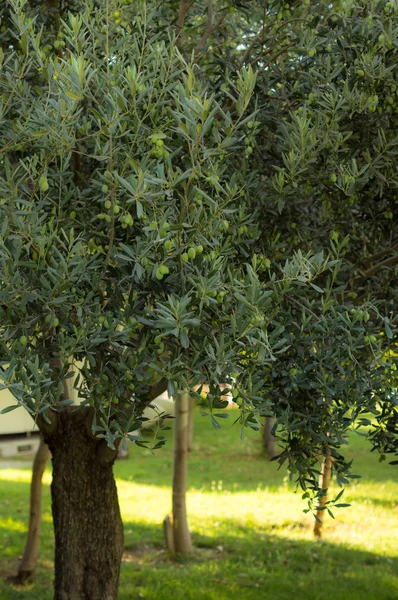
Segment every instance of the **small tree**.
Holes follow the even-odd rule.
[[[42,480],[44,471],[48,460],[50,456],[50,451],[43,439],[40,439],[40,443],[35,456],[32,469],[32,477],[30,489],[29,523],[23,556],[19,564],[17,576],[12,578],[15,583],[22,584],[32,580],[36,569],[39,555],[40,537],[42,513]]]
[[[172,494],[172,530],[166,536],[166,541],[168,549],[174,554],[181,555],[189,555],[192,551],[192,542],[187,519],[186,497],[187,481],[187,462],[189,447],[190,394],[183,393],[176,396],[176,411],[174,429],[174,452],[173,471]],[[165,527],[167,527],[168,520],[166,517]]]
[[[397,141],[396,74],[397,64],[396,47],[398,12],[395,3],[374,1],[332,3],[303,3],[295,20],[283,10],[279,14],[279,24],[267,22],[267,45],[276,48],[273,56],[256,51],[261,45],[261,36],[254,37],[244,53],[244,60],[257,68],[256,100],[261,108],[247,135],[246,169],[251,176],[249,185],[262,213],[263,251],[273,268],[297,251],[331,251],[335,257],[343,257],[343,261],[333,276],[335,284],[331,294],[330,278],[319,278],[313,294],[292,299],[283,321],[286,330],[294,331],[302,322],[301,336],[307,337],[320,369],[307,378],[314,362],[310,355],[293,344],[284,356],[287,361],[285,377],[280,378],[282,365],[268,375],[268,395],[274,398],[278,430],[283,433],[286,422],[285,412],[302,407],[302,419],[298,420],[297,427],[314,431],[319,424],[319,417],[329,424],[319,438],[313,438],[313,449],[317,448],[323,471],[319,519],[328,507],[326,497],[332,463],[338,482],[342,481],[335,461],[339,458],[334,445],[344,439],[344,426],[371,426],[367,412],[374,414],[375,422],[367,432],[373,446],[383,452],[397,453],[396,361],[397,347],[397,318],[394,313],[397,301],[398,228],[394,215],[397,209],[397,164],[395,158]],[[337,334],[340,327],[351,332],[365,323],[366,330],[357,338],[355,354],[363,369],[368,364],[369,386],[358,395],[360,386],[347,403],[341,400],[341,390],[348,378],[346,359],[330,360],[334,353],[345,352],[339,345],[348,343]],[[332,349],[321,331],[326,326],[325,315],[335,302],[344,308],[335,324]],[[297,452],[308,453],[298,441]],[[361,379],[352,371],[353,381]],[[289,458],[282,452],[281,460]]]
[[[240,205],[241,188],[233,166],[239,147],[239,132],[255,81],[250,69],[239,74],[236,100],[241,107],[234,121],[196,80],[193,67],[184,63],[174,43],[146,37],[145,24],[151,16],[127,7],[131,19],[121,27],[118,11],[105,2],[58,19],[23,11],[23,3],[15,2],[8,15],[10,42],[2,49],[0,84],[3,102],[0,225],[0,291],[2,379],[18,401],[35,417],[53,456],[52,504],[55,533],[55,597],[115,598],[124,538],[112,469],[119,442],[139,427],[142,410],[166,387],[172,396],[208,381],[211,392],[208,397],[209,414],[223,406],[220,385],[237,373],[248,404],[255,402],[262,374],[254,365],[268,359],[270,349],[262,316],[278,299],[270,298],[247,261],[250,241],[239,235],[239,245],[233,240],[242,223],[253,219],[248,205]],[[243,371],[239,366],[242,349],[251,351],[253,368]],[[74,409],[68,386],[70,377],[84,402]],[[251,410],[242,412],[243,422],[252,419]]]
[[[2,117],[0,179],[0,287],[1,378],[20,404],[35,417],[53,456],[52,504],[55,533],[55,597],[115,598],[124,539],[112,466],[121,439],[133,439],[129,432],[138,428],[143,410],[164,389],[173,397],[193,391],[205,381],[209,386],[205,413],[218,429],[224,383],[240,406],[240,424],[258,428],[262,417],[275,413],[283,447],[281,457],[302,486],[318,493],[319,458],[330,450],[339,479],[344,482],[350,466],[340,452],[348,428],[360,412],[375,408],[379,400],[388,405],[389,384],[382,361],[384,340],[370,339],[377,325],[377,307],[341,303],[340,262],[314,250],[306,237],[303,254],[284,244],[285,224],[279,222],[274,207],[261,216],[263,198],[244,138],[254,139],[258,125],[246,112],[256,81],[252,68],[244,68],[217,88],[202,79],[193,62],[186,65],[175,42],[158,31],[158,8],[150,2],[119,6],[103,0],[61,14],[57,7],[39,14],[16,1],[5,12],[8,40],[2,46],[0,84]],[[70,378],[83,401],[79,408],[71,407]],[[159,435],[154,447],[161,447],[165,440]],[[345,248],[330,246],[335,255]],[[372,319],[363,318],[371,307]]]

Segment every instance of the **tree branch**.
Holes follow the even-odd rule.
[[[277,33],[283,28],[287,25],[293,22],[307,22],[307,23],[311,22],[311,20],[306,18],[300,17],[296,18],[293,18],[283,22],[280,26],[276,29],[275,34]]]
[[[398,263],[398,254],[390,257],[368,269],[364,271],[358,276],[352,280],[352,287],[362,284],[367,279],[375,275],[384,268],[388,268],[394,266]]]
[[[208,0],[208,13],[207,28],[209,29],[212,27],[213,23],[213,0]]]
[[[240,65],[243,66],[246,62],[249,57],[252,50],[256,44],[257,42],[261,40],[262,45],[264,42],[265,33],[269,30],[271,26],[269,25],[267,26],[263,26],[260,31],[252,40],[252,41],[248,47],[245,51],[240,62]]]
[[[158,383],[153,386],[150,387],[148,397],[149,395],[149,400],[151,401],[155,399],[160,395],[166,391],[168,386],[168,380],[164,378],[162,378]]]
[[[195,48],[195,52],[196,52],[204,47],[208,39],[212,34],[221,25],[225,18],[227,13],[226,12],[219,15],[214,25],[212,25],[212,8],[210,8],[210,5],[212,5],[212,0],[209,0],[209,4],[209,8],[211,16],[211,20],[208,12],[208,21],[207,26],[204,33],[202,37],[198,43]]]
[[[60,357],[53,357],[52,364],[52,366],[59,370],[61,374],[63,372],[64,366],[62,361]],[[61,384],[62,382],[63,389],[62,398],[63,400],[67,400],[69,395],[68,388],[66,381],[64,377],[62,377]]]
[[[176,44],[178,48],[182,48],[182,31],[183,33],[185,19],[192,2],[189,0],[180,0],[180,4],[178,17],[176,27]]]
[[[296,45],[296,41],[294,41],[287,45],[282,48],[269,59],[265,65],[264,68],[265,69],[278,57],[285,52],[290,48],[295,45]],[[252,64],[256,63],[261,57],[262,59],[263,54],[261,54],[250,64]]]
[[[261,41],[261,45],[263,45],[265,41],[265,34],[273,27],[273,23],[266,26],[264,25],[260,31],[253,39],[247,49],[246,49],[240,62],[241,66],[243,66],[249,57],[251,52],[256,44],[257,42]],[[275,35],[284,27],[289,24],[293,22],[309,22],[309,19],[301,18],[293,18],[281,24],[273,33]],[[257,58],[254,62],[255,62],[259,59]]]
[[[312,315],[316,320],[319,323],[320,319],[311,309],[300,302],[292,296],[286,295],[286,298],[288,302],[293,302],[297,306],[308,313]]]
[[[389,247],[386,248],[373,255],[370,256],[363,261],[364,266],[368,266],[374,262],[375,261],[380,259],[387,254],[392,251],[398,248],[398,240],[394,240]]]
[[[258,35],[254,36],[253,40],[252,41],[245,51],[240,62],[240,65],[243,66],[250,55],[251,52],[257,41],[259,41],[265,28],[263,27],[260,31]]]

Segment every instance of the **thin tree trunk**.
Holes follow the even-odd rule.
[[[194,425],[194,410],[196,406],[196,402],[195,398],[191,397],[189,399],[189,405],[188,426],[188,444],[187,448],[188,452],[190,452],[192,448],[193,435]]]
[[[188,444],[188,433],[189,411],[190,395],[186,393],[177,394],[176,401],[176,407],[175,430],[174,453],[173,490],[172,494],[174,545],[176,554],[186,555],[192,552],[192,543],[187,521],[186,504],[187,472]]]
[[[276,438],[272,435],[272,431],[274,424],[274,419],[271,417],[266,417],[265,420],[263,430],[263,448],[265,452],[270,459],[276,456],[277,452],[275,446]]]
[[[47,445],[41,437],[40,443],[33,462],[30,492],[30,507],[28,532],[23,556],[14,582],[21,584],[32,580],[37,565],[39,549],[42,511],[42,479],[45,468],[50,455],[50,451]]]
[[[173,486],[172,497],[172,537],[167,517],[164,522],[165,539],[167,547],[171,553],[179,555],[188,555],[193,551],[192,543],[187,521],[186,504],[187,472],[188,442],[189,418],[189,410],[190,396],[187,392],[176,395],[175,402],[174,443]]]
[[[44,428],[44,438],[51,450],[53,467],[53,479],[51,487],[53,516],[55,536],[55,600],[117,600],[119,575],[123,547],[123,527],[121,519],[115,482],[113,474],[113,462],[118,451],[110,451],[104,441],[94,438],[83,415],[91,415],[81,409],[77,411],[62,411],[56,415],[56,422],[49,432]]]
[[[314,528],[313,532],[316,537],[321,537],[322,533],[322,528],[324,519],[325,509],[321,510],[322,507],[325,507],[327,500],[327,493],[330,483],[331,476],[332,472],[332,459],[329,453],[325,458],[322,464],[321,470],[320,481],[320,487],[324,492],[321,499],[319,503],[319,508],[316,513],[317,518],[315,521]]]

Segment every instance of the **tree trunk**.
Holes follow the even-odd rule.
[[[123,527],[121,519],[115,482],[113,474],[113,462],[118,451],[110,451],[103,440],[98,440],[91,434],[89,422],[83,420],[86,414],[89,421],[90,413],[81,408],[77,411],[66,410],[56,414],[56,425],[44,436],[51,450],[53,467],[53,479],[51,487],[53,516],[55,536],[55,600],[117,600],[119,574],[123,548]]]
[[[325,509],[321,510],[322,507],[325,507],[327,500],[327,491],[329,487],[332,471],[332,459],[329,453],[325,458],[322,464],[321,470],[320,481],[320,487],[324,492],[321,499],[319,503],[319,507],[316,513],[317,518],[315,521],[314,528],[313,532],[316,537],[321,537],[322,532],[321,531],[323,524]]]
[[[32,469],[32,477],[30,491],[30,505],[29,524],[27,537],[23,556],[14,582],[21,584],[30,581],[33,577],[37,565],[39,549],[42,511],[42,479],[46,464],[50,456],[50,451],[47,445],[41,437],[40,444],[36,453]]]
[[[172,501],[172,514],[173,538],[170,542],[170,531],[167,527],[167,517],[164,524],[166,534],[166,543],[170,552],[180,555],[188,555],[193,551],[192,543],[187,521],[186,506],[187,470],[188,442],[189,418],[189,411],[190,395],[187,393],[177,394],[175,401],[174,446],[173,482]]]
[[[271,417],[266,417],[265,420],[263,430],[263,447],[265,452],[270,459],[276,456],[277,452],[275,446],[276,438],[272,435],[272,431],[274,424],[274,419]]]
[[[196,406],[196,402],[195,398],[191,397],[189,399],[189,405],[188,426],[188,443],[187,448],[188,452],[190,452],[192,448],[193,435],[194,425],[194,410]]]

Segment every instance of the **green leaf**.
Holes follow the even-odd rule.
[[[136,200],[136,205],[137,217],[140,219],[143,213],[143,206],[141,202],[137,199]]]
[[[65,95],[69,98],[75,101],[80,101],[84,98],[83,97],[76,93],[70,90],[64,90]]]
[[[214,428],[217,430],[219,430],[221,427],[217,420],[215,419],[213,415],[209,415],[211,416],[211,420]]]
[[[311,287],[317,291],[318,292],[322,294],[324,293],[324,290],[315,284],[311,282],[310,283]]]
[[[189,338],[185,330],[183,328],[180,332],[180,337],[179,335],[180,342],[183,348],[188,348],[190,344],[189,343]]]
[[[385,332],[389,340],[393,338],[393,333],[389,325],[385,322],[384,326]]]
[[[1,410],[0,413],[1,414],[5,414],[10,412],[20,407],[20,405],[16,404],[18,405],[12,405]]]

